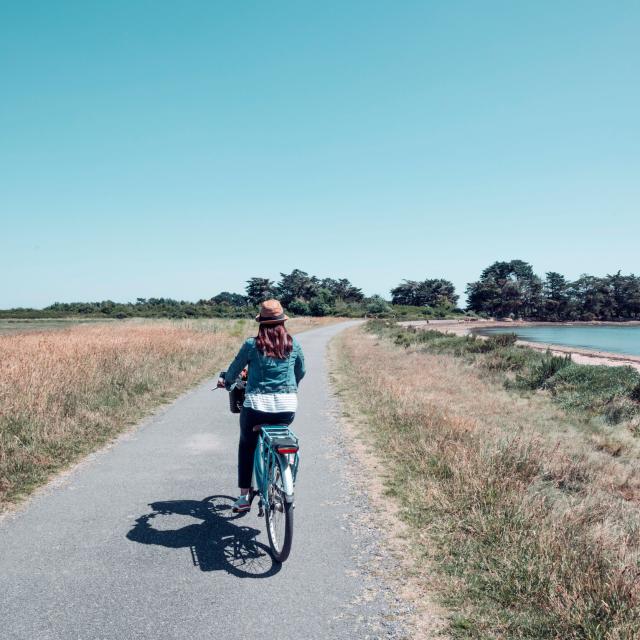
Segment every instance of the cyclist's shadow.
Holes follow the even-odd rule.
[[[239,577],[263,578],[272,576],[280,570],[281,565],[273,561],[267,546],[255,540],[260,530],[237,524],[233,521],[245,514],[234,514],[231,508],[233,497],[216,495],[201,500],[178,500],[154,502],[150,504],[152,512],[138,518],[135,525],[126,535],[129,540],[143,544],[156,545],[177,549],[190,548],[193,565],[204,571],[224,570]],[[170,515],[188,516],[202,521],[176,529],[154,528],[151,521],[157,517]]]

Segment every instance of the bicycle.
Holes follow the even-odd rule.
[[[279,562],[284,562],[289,556],[293,539],[294,488],[299,466],[299,440],[293,431],[286,425],[263,425],[255,428],[259,433],[254,460],[253,478],[250,501],[259,496],[258,517],[265,517],[269,542],[274,559]]]
[[[252,484],[250,491],[250,503],[259,496],[258,517],[265,517],[270,548],[275,561],[282,563],[290,556],[293,536],[294,489],[299,466],[299,439],[288,425],[259,425],[253,428],[259,435],[254,457]],[[239,396],[244,396],[244,381],[240,378],[231,386],[230,407],[233,413],[238,406]],[[224,380],[224,372],[219,376]]]

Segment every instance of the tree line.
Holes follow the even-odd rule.
[[[350,317],[359,317],[365,315],[387,315],[392,311],[389,303],[379,296],[366,297],[362,290],[345,278],[336,279],[328,277],[320,278],[299,269],[295,269],[290,273],[280,273],[280,278],[278,282],[264,277],[252,277],[247,281],[244,295],[235,293],[223,292],[213,297],[210,303],[217,304],[225,304],[242,308],[250,308],[253,312],[262,301],[272,298],[278,298],[289,313],[296,315],[319,316],[336,315]]]
[[[252,277],[247,281],[244,293],[222,292],[210,298],[193,302],[162,298],[137,298],[135,302],[120,303],[109,300],[98,302],[55,303],[42,310],[18,309],[0,311],[0,317],[57,317],[75,315],[121,318],[132,316],[185,318],[194,317],[253,317],[260,302],[271,297],[280,299],[289,314],[296,315],[360,317],[367,316],[409,318],[441,318],[464,314],[488,317],[504,317],[551,321],[596,320],[608,321],[640,319],[640,277],[618,273],[601,277],[583,275],[573,282],[556,272],[547,272],[544,279],[535,274],[531,265],[521,260],[495,262],[483,270],[478,280],[467,285],[467,311],[457,308],[459,298],[451,281],[441,278],[419,280],[404,280],[390,291],[390,301],[376,295],[368,297],[346,278],[320,278],[296,268],[291,273],[281,273],[278,281],[263,277]]]
[[[296,268],[290,273],[281,273],[279,281],[261,277],[252,277],[247,281],[244,294],[224,291],[212,297],[194,302],[164,298],[137,298],[135,302],[120,303],[109,300],[96,302],[55,303],[41,310],[29,309],[15,309],[0,311],[0,317],[59,317],[76,315],[118,318],[135,317],[164,317],[173,318],[206,317],[254,317],[260,302],[270,298],[279,298],[289,314],[296,315],[361,317],[366,315],[385,316],[394,315],[391,305],[380,296],[365,296],[361,289],[352,284],[348,279],[320,278]]]
[[[640,319],[640,276],[624,275],[620,272],[600,277],[584,274],[572,282],[558,272],[546,272],[544,279],[535,274],[531,265],[521,260],[497,261],[482,271],[480,280],[467,284],[467,310],[487,316],[519,318],[548,321],[615,321]]]

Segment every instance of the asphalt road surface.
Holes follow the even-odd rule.
[[[291,557],[281,566],[270,558],[264,520],[252,513],[233,518],[228,507],[236,493],[237,416],[229,412],[226,391],[211,391],[215,381],[210,380],[180,397],[109,447],[93,455],[39,493],[15,513],[0,519],[0,637],[4,640],[246,639],[403,638],[402,608],[385,576],[392,568],[366,502],[357,489],[358,469],[341,437],[328,384],[325,360],[327,342],[346,325],[336,325],[300,334],[309,372],[301,386],[299,411],[294,426],[301,440],[301,467],[297,483],[294,539]]]

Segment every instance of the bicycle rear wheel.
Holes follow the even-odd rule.
[[[276,463],[270,472],[268,503],[265,508],[268,538],[274,560],[281,563],[285,561],[289,556],[291,549],[293,534],[293,502],[288,500],[283,488],[280,466]]]

